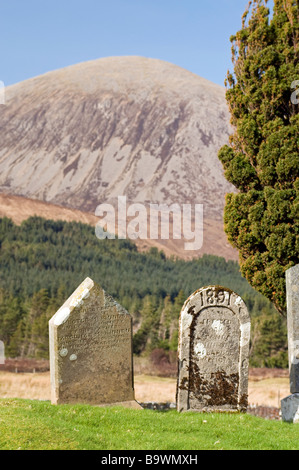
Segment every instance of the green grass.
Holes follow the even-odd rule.
[[[270,421],[244,414],[225,414],[177,413],[176,411],[160,412],[149,410],[139,410],[116,407],[94,407],[86,405],[64,405],[54,406],[49,403],[32,400],[10,399],[0,399],[0,450],[7,450],[74,450],[208,450],[212,449],[237,450],[299,450],[299,426],[276,421]]]

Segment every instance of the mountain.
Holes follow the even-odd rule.
[[[116,204],[117,196],[126,195],[128,202],[176,204],[191,204],[200,203],[204,205],[204,247],[197,255],[207,252],[236,259],[236,252],[228,245],[223,229],[223,211],[225,194],[236,190],[224,178],[222,166],[217,157],[218,149],[226,143],[232,131],[223,88],[179,67],[159,60],[136,57],[111,57],[74,65],[6,88],[6,106],[1,106],[0,125],[0,192],[42,201],[93,214],[99,204],[108,202]]]

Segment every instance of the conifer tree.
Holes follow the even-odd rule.
[[[46,289],[42,289],[33,296],[29,312],[26,321],[24,342],[27,349],[26,352],[26,356],[38,358],[48,358],[48,322],[52,315],[47,312],[50,300]]]
[[[234,132],[228,144],[220,149],[219,158],[223,165],[226,177],[236,188],[238,192],[227,195],[224,216],[225,229],[229,242],[239,250],[241,272],[254,288],[271,300],[280,313],[285,314],[286,306],[285,281],[285,270],[299,262],[299,158],[298,147],[299,125],[299,105],[294,96],[294,87],[299,79],[299,21],[298,0],[274,0],[273,16],[268,7],[268,0],[252,0],[243,17],[241,30],[231,37],[234,72],[226,74],[227,98]]]

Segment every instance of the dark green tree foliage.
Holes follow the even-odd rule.
[[[286,368],[288,364],[288,349],[286,340],[287,332],[286,322],[282,316],[277,312],[273,313],[269,308],[264,307],[258,316],[253,316],[252,321],[250,365],[253,367]]]
[[[219,284],[233,289],[244,299],[252,316],[257,315],[266,309],[273,315],[274,309],[266,298],[256,292],[240,274],[238,263],[214,256],[205,255],[201,258],[188,261],[166,257],[155,248],[148,253],[139,253],[135,245],[128,240],[98,240],[92,227],[78,223],[56,222],[39,218],[30,218],[20,226],[16,226],[9,219],[0,219],[0,340],[4,341],[6,357],[25,357],[48,358],[48,321],[80,283],[88,276],[97,282],[129,311],[133,318],[134,335],[133,342],[135,354],[148,354],[155,349],[163,349],[170,352],[177,350],[179,315],[183,304],[189,295],[200,287],[211,284]],[[263,364],[260,354],[260,343],[256,341],[253,353],[257,363]],[[280,328],[282,342],[286,344],[286,332]],[[271,356],[276,354],[275,347],[269,350]]]
[[[227,75],[227,101],[229,106],[234,133],[230,138],[230,143],[220,150],[219,157],[223,165],[226,177],[238,190],[237,194],[227,194],[224,218],[226,233],[231,244],[239,250],[241,273],[253,287],[273,302],[279,312],[285,315],[286,307],[285,282],[285,271],[299,262],[299,154],[298,150],[299,128],[299,105],[292,102],[292,84],[299,79],[299,19],[298,0],[274,0],[274,9],[272,17],[266,0],[253,0],[243,17],[242,29],[231,37],[234,72]]]

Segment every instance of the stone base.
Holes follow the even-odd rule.
[[[217,407],[204,407],[200,408],[195,408],[183,409],[181,410],[177,409],[178,412],[182,412],[187,413],[191,412],[198,413],[204,413],[208,414],[219,413],[235,414],[242,413],[246,413],[247,409],[237,409],[233,408]]]
[[[96,406],[100,407],[104,407],[121,406],[127,408],[139,409],[143,409],[143,408],[136,400],[132,400],[130,401],[120,402],[105,404],[96,405]]]
[[[281,416],[283,421],[288,422],[295,423],[299,423],[299,393],[295,393],[281,400]]]

